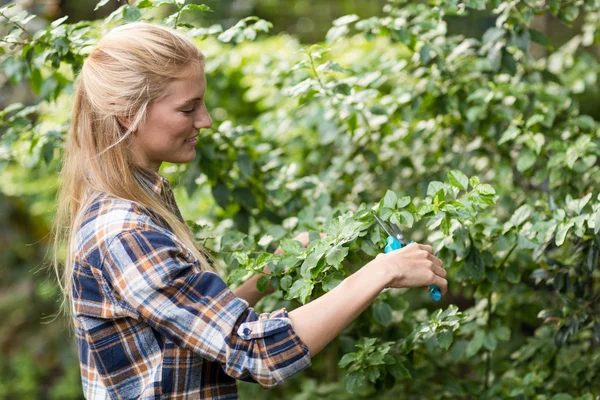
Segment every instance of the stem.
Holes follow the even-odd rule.
[[[13,41],[9,41],[3,38],[1,38],[0,41],[8,44],[12,44],[24,46],[28,44],[27,42]]]
[[[330,94],[326,87],[324,85],[320,78],[315,66],[313,57],[312,56],[309,51],[307,54],[309,58],[311,66],[311,68],[318,82],[320,87],[328,94]]]
[[[486,353],[486,370],[484,384],[484,391],[487,392],[490,386],[490,378],[492,366],[492,357],[493,351],[489,350]],[[493,292],[491,289],[487,298],[488,302],[487,307],[488,316],[486,334],[490,334],[489,333],[491,329],[492,313],[492,296]],[[500,270],[505,265],[513,251],[516,249],[518,242],[515,242],[501,262],[498,267]]]
[[[489,388],[489,381],[491,369],[491,363],[492,351],[488,349],[487,353],[486,368],[486,372],[484,384],[484,390],[486,393]],[[486,334],[488,334],[490,330],[491,326],[492,312],[492,293],[491,289],[488,298],[488,306],[487,304],[488,317]]]
[[[498,267],[498,269],[500,269],[505,265],[508,260],[508,259],[512,253],[516,248],[518,243],[516,242],[515,242],[509,251],[501,262]]]
[[[0,12],[0,15],[16,26],[28,35],[28,36],[33,37],[33,35],[24,27],[20,24],[11,20],[10,19],[10,18],[3,13]]]

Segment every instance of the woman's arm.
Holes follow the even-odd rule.
[[[414,244],[387,254],[381,254],[358,271],[345,279],[342,283],[332,290],[319,298],[289,313],[294,330],[309,349],[312,357],[321,350],[360,314],[376,297],[386,286],[397,288],[404,287],[419,287],[434,284],[439,287],[444,295],[447,290],[446,272],[442,267],[442,262],[432,254],[432,246]]]
[[[257,274],[242,284],[241,286],[234,290],[235,295],[247,301],[250,307],[254,307],[255,304],[266,295],[275,292],[271,284],[268,285],[267,290],[263,293],[259,292],[257,288],[257,283],[260,278],[265,275],[261,274]],[[270,272],[269,268],[266,265],[263,270],[264,274],[269,274]]]

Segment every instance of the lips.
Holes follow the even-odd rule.
[[[196,136],[193,136],[185,140],[186,142],[190,142],[194,140],[198,137],[198,135],[194,135]]]

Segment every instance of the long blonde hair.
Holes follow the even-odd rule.
[[[58,195],[58,209],[53,228],[54,238],[54,255],[53,264],[63,295],[63,311],[71,317],[74,252],[76,229],[80,224],[84,211],[94,196],[86,196],[86,192],[102,192],[137,203],[162,217],[174,233],[196,256],[205,270],[212,270],[212,257],[196,242],[190,229],[156,193],[144,186],[134,175],[142,169],[133,163],[133,157],[128,147],[137,128],[143,122],[150,105],[164,94],[169,84],[180,77],[189,63],[197,63],[200,68],[204,69],[204,56],[192,40],[174,29],[143,22],[137,22],[115,28],[101,39],[85,61],[77,80],[70,128],[66,138]],[[59,254],[65,245],[67,250],[65,264],[61,267]],[[119,123],[119,117],[126,117],[131,123],[127,129]]]

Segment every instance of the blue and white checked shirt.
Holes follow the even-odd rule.
[[[169,229],[159,216],[135,203],[101,193],[96,194],[77,233],[73,286],[75,330],[80,360],[83,389],[86,399],[238,399],[236,379],[254,381],[266,388],[279,384],[311,364],[310,354],[293,329],[285,309],[257,315],[247,302],[234,294],[217,274],[200,270],[200,262]],[[138,174],[139,178],[168,203],[182,220],[167,180],[158,173]]]

